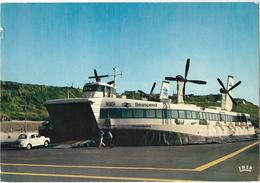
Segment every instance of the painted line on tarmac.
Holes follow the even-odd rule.
[[[17,172],[0,172],[0,174],[4,175],[8,175],[25,176],[31,176],[50,177],[56,177],[67,178],[71,178],[90,179],[94,179],[111,180],[130,181],[142,181],[161,182],[173,182],[188,181],[192,181],[190,180],[186,180],[170,179],[166,179],[150,178],[132,177],[121,177],[103,176],[92,176],[84,175],[66,174],[53,174],[39,173],[35,173]]]
[[[40,167],[57,168],[78,168],[95,169],[112,169],[129,170],[150,170],[167,171],[197,171],[193,169],[182,169],[166,168],[162,168],[144,167],[126,167],[108,166],[93,166],[75,165],[57,165],[39,164],[29,164],[11,163],[0,163],[1,166],[15,166],[32,167]]]
[[[260,143],[257,141],[229,154],[217,159],[205,164],[192,169],[182,169],[168,168],[164,168],[144,167],[130,167],[110,166],[100,166],[80,165],[60,165],[40,164],[35,164],[15,163],[0,163],[1,166],[13,166],[32,167],[39,167],[58,168],[77,168],[96,169],[109,169],[128,170],[148,170],[167,171],[183,171],[196,172],[200,172],[212,167],[218,164],[235,156],[252,147]]]
[[[260,141],[257,141],[242,148],[229,154],[217,159],[203,165],[197,167],[192,170],[196,171],[203,171],[216,165],[237,155],[254,146],[260,143],[258,142]]]

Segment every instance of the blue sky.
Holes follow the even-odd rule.
[[[228,74],[235,76],[235,82],[241,80],[242,84],[234,90],[234,96],[244,98],[259,105],[258,66],[258,8],[256,3],[141,3],[105,4],[85,3],[63,4],[1,4],[1,26],[5,29],[1,45],[1,79],[26,83],[41,84],[64,86],[73,82],[75,87],[82,87],[95,68],[101,74],[112,73],[112,67],[116,66],[123,73],[123,77],[118,79],[118,91],[131,90],[138,90],[149,91],[154,81],[158,82],[154,92],[159,92],[161,82],[165,76],[175,76],[179,74],[183,75],[187,57],[191,59],[191,64],[188,78],[205,80],[209,83],[205,86],[188,83],[185,92],[201,95],[219,92],[220,87],[216,80],[219,76],[225,82]],[[171,91],[176,92],[176,82],[171,82]]]

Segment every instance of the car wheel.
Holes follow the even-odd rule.
[[[31,144],[27,144],[26,149],[29,150],[33,147],[32,146]]]
[[[44,143],[44,147],[48,147],[49,143],[50,142],[46,141]]]

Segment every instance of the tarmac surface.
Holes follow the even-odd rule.
[[[153,146],[133,147],[93,148],[71,148],[67,149],[53,148],[40,148],[29,150],[1,149],[1,181],[6,181],[10,182],[19,181],[48,182],[53,181],[57,182],[102,181],[139,181],[150,181],[154,182],[171,181],[251,181],[255,181],[259,180],[259,141],[251,141],[247,142],[242,142],[219,144],[191,145],[177,146]],[[241,173],[239,168],[245,167]]]

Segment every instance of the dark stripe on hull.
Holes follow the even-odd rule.
[[[194,144],[217,143],[224,143],[242,141],[246,141],[255,139],[258,137],[255,135],[233,136],[210,137],[208,137],[196,136],[182,133],[170,132],[163,131],[141,130],[120,130],[112,129],[111,131],[113,135],[113,142],[115,145],[128,146],[158,146],[177,145]]]

